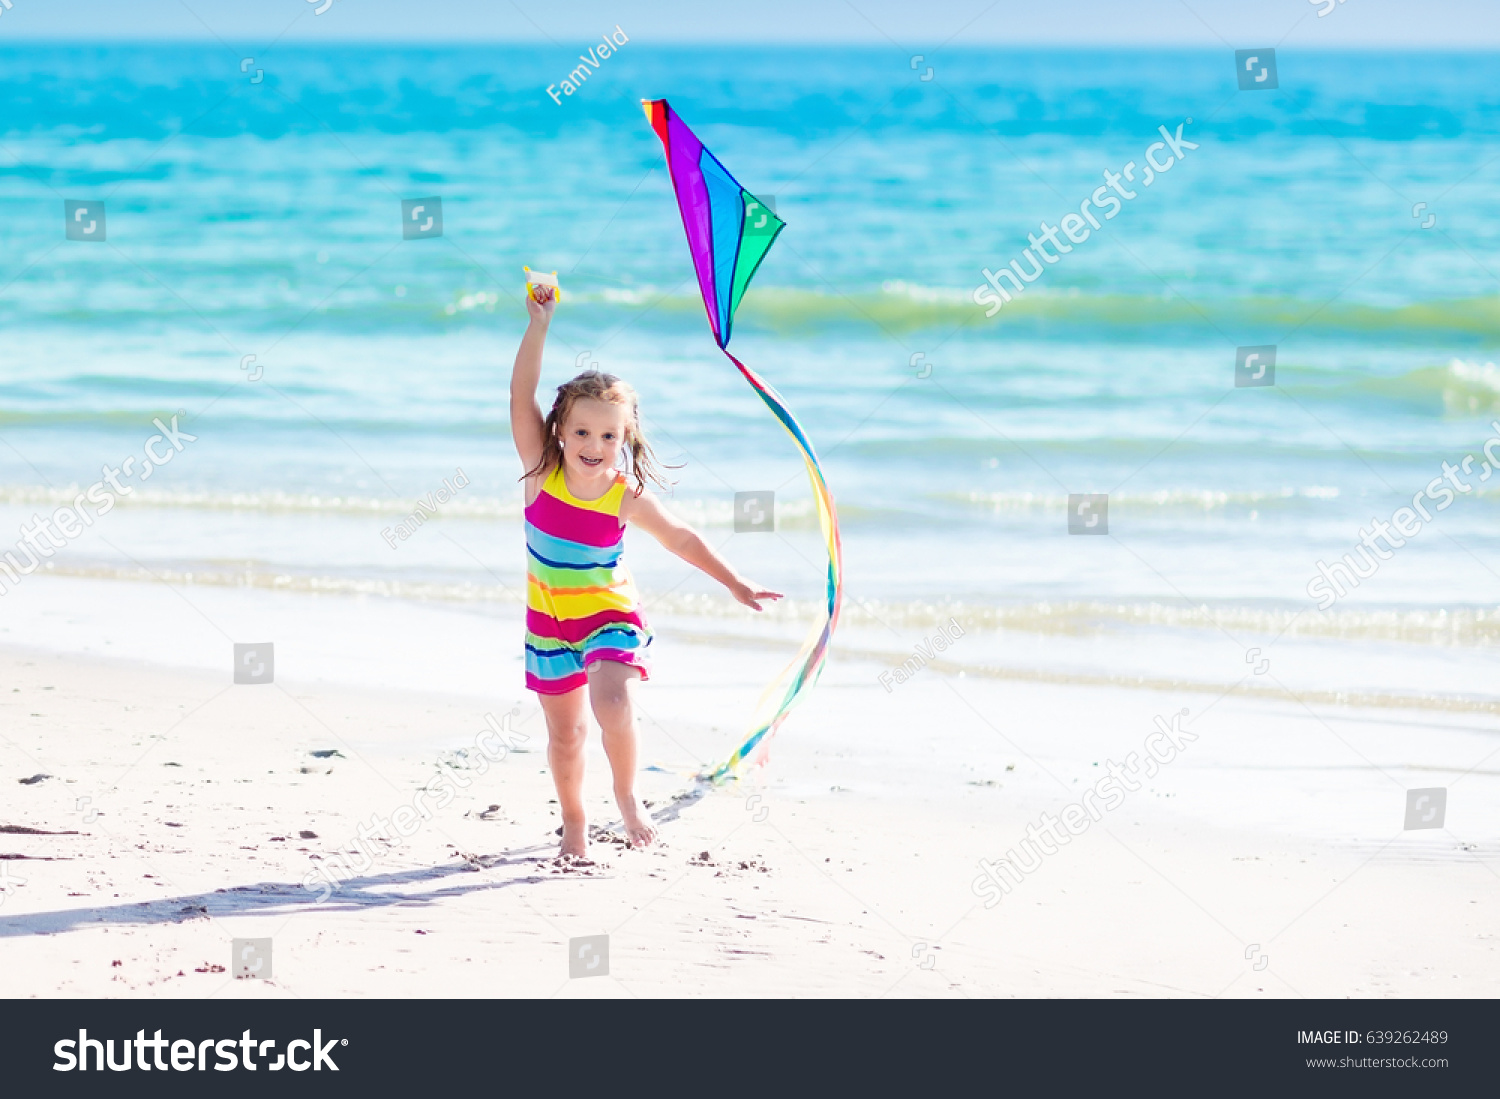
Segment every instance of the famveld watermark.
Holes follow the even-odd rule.
[[[878,679],[888,693],[892,692],[895,686],[903,684],[913,677],[933,659],[936,653],[942,652],[964,635],[965,631],[953,617],[942,627],[933,635],[914,648],[913,655],[893,670],[880,673]]]
[[[178,418],[186,414],[180,410],[168,426],[158,417],[152,421],[159,433],[148,438],[143,446],[145,457],[137,469],[136,455],[127,456],[118,468],[102,466],[102,479],[76,495],[71,505],[60,507],[49,517],[33,515],[30,525],[23,524],[19,529],[22,536],[13,549],[0,556],[0,595],[6,594],[39,567],[42,561],[50,558],[94,523],[95,519],[109,513],[121,499],[132,494],[135,486],[122,484],[120,478],[135,476],[141,481],[149,479],[157,467],[166,465],[191,442],[198,438],[178,428]],[[17,552],[25,555],[28,563],[24,565],[17,558]],[[165,444],[159,452],[158,444]]]
[[[438,504],[445,503],[471,482],[459,466],[453,479],[445,478],[439,488],[429,492],[426,497],[417,499],[413,512],[395,526],[382,528],[381,535],[393,549],[398,548],[398,540],[407,540],[427,520],[421,513],[425,510],[428,516],[436,515]]]
[[[590,48],[588,54],[579,56],[583,64],[571,71],[561,82],[561,93],[558,84],[549,84],[547,92],[559,106],[562,102],[562,95],[572,96],[579,86],[588,79],[590,64],[596,72],[601,63],[620,47],[629,42],[629,38],[617,23],[615,31],[602,36],[600,44]]]
[[[1157,729],[1146,737],[1142,747],[1148,757],[1142,762],[1139,752],[1132,751],[1125,757],[1125,766],[1106,759],[1105,774],[1076,801],[1065,806],[1057,816],[1045,812],[1026,829],[1026,837],[993,863],[985,858],[978,862],[982,873],[973,880],[972,890],[989,909],[1040,866],[1044,856],[1054,854],[1073,837],[1081,835],[1106,812],[1119,807],[1126,799],[1126,794],[1141,789],[1140,777],[1151,779],[1165,765],[1173,761],[1188,742],[1198,739],[1196,735],[1180,726],[1189,711],[1185,709],[1173,715],[1170,722],[1158,715],[1154,719]]]
[[[303,877],[302,884],[307,891],[320,893],[315,903],[322,903],[339,887],[341,879],[347,880],[369,871],[374,865],[376,856],[364,846],[378,837],[407,839],[416,834],[433,815],[433,808],[442,809],[453,801],[459,789],[467,789],[473,781],[464,777],[446,760],[440,760],[437,771],[425,784],[413,792],[408,802],[397,806],[387,819],[375,813],[357,828],[357,835],[335,856],[330,856]],[[462,769],[483,776],[491,764],[503,761],[510,752],[529,739],[527,735],[511,729],[510,725],[518,710],[513,710],[498,720],[488,712],[484,718],[486,725],[474,736],[472,749],[466,748],[452,754],[463,763]],[[351,846],[357,854],[358,861],[346,854]],[[427,805],[427,797],[438,798],[434,806]]]
[[[1377,572],[1381,563],[1393,557],[1395,552],[1422,531],[1424,522],[1433,522],[1433,517],[1423,500],[1434,502],[1434,511],[1443,512],[1456,500],[1456,493],[1469,494],[1475,487],[1460,478],[1459,473],[1474,477],[1473,465],[1479,458],[1470,452],[1457,466],[1445,461],[1441,465],[1442,473],[1413,495],[1411,506],[1397,509],[1388,521],[1372,518],[1369,530],[1359,529],[1360,543],[1353,548],[1369,571],[1360,568],[1352,554],[1347,553],[1330,565],[1320,559],[1316,564],[1317,574],[1310,579],[1305,589],[1309,597],[1318,601],[1318,610],[1325,610],[1347,594],[1345,583],[1351,589]],[[1500,419],[1489,425],[1495,434],[1483,444],[1483,467],[1477,475],[1481,483],[1490,479],[1500,467]],[[1377,541],[1383,538],[1390,548],[1382,548]]]
[[[1023,292],[1026,285],[1040,278],[1046,264],[1058,263],[1062,255],[1088,240],[1093,230],[1103,228],[1093,210],[1105,211],[1104,220],[1112,220],[1122,209],[1122,201],[1135,199],[1139,193],[1123,184],[1135,182],[1136,161],[1129,161],[1120,173],[1104,170],[1105,185],[1099,187],[1079,204],[1078,212],[1065,214],[1056,227],[1043,220],[1040,224],[1040,239],[1036,233],[1028,234],[1030,246],[1020,253],[1030,271],[1023,271],[1019,260],[1013,260],[996,273],[985,267],[981,273],[986,282],[974,288],[972,298],[976,305],[988,306],[985,317],[992,316],[1014,297],[999,280],[1008,279],[1015,294]],[[1186,151],[1197,149],[1198,145],[1183,138],[1184,127],[1193,121],[1189,117],[1173,134],[1163,125],[1158,128],[1162,139],[1148,146],[1143,156],[1146,166],[1140,185],[1146,188],[1185,157]],[[1058,237],[1059,228],[1072,244],[1067,243]],[[1158,158],[1158,152],[1169,149],[1164,161]],[[1048,251],[1048,243],[1056,250],[1056,254]]]

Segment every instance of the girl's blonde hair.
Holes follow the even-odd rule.
[[[523,474],[524,478],[549,472],[562,462],[562,450],[558,434],[579,399],[592,399],[608,404],[624,406],[628,409],[624,450],[629,456],[629,473],[636,481],[635,495],[639,496],[649,480],[664,489],[669,485],[659,470],[657,460],[640,427],[638,394],[628,383],[610,374],[588,370],[558,387],[556,399],[544,422],[544,448],[537,466]]]

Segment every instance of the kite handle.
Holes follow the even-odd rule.
[[[549,274],[539,271],[534,271],[528,266],[523,266],[523,270],[526,274],[527,293],[533,300],[541,304],[536,295],[536,287],[541,286],[551,287],[553,293],[553,300],[560,302],[562,295],[556,271]]]

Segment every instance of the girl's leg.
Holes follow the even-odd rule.
[[[637,738],[632,697],[633,684],[642,675],[639,669],[615,661],[597,660],[588,667],[590,704],[603,733],[603,743],[612,771],[614,792],[628,838],[634,846],[646,846],[655,839],[656,833],[649,817],[635,795],[634,786],[637,763]]]
[[[587,830],[583,796],[587,723],[584,701],[585,690],[581,687],[560,695],[538,694],[548,728],[548,759],[558,796],[563,829],[560,855],[584,856],[587,849]]]

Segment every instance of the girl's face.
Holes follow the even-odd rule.
[[[575,401],[559,433],[565,468],[579,477],[589,478],[601,472],[617,469],[620,452],[626,441],[626,428],[629,412],[626,406],[586,398]]]

